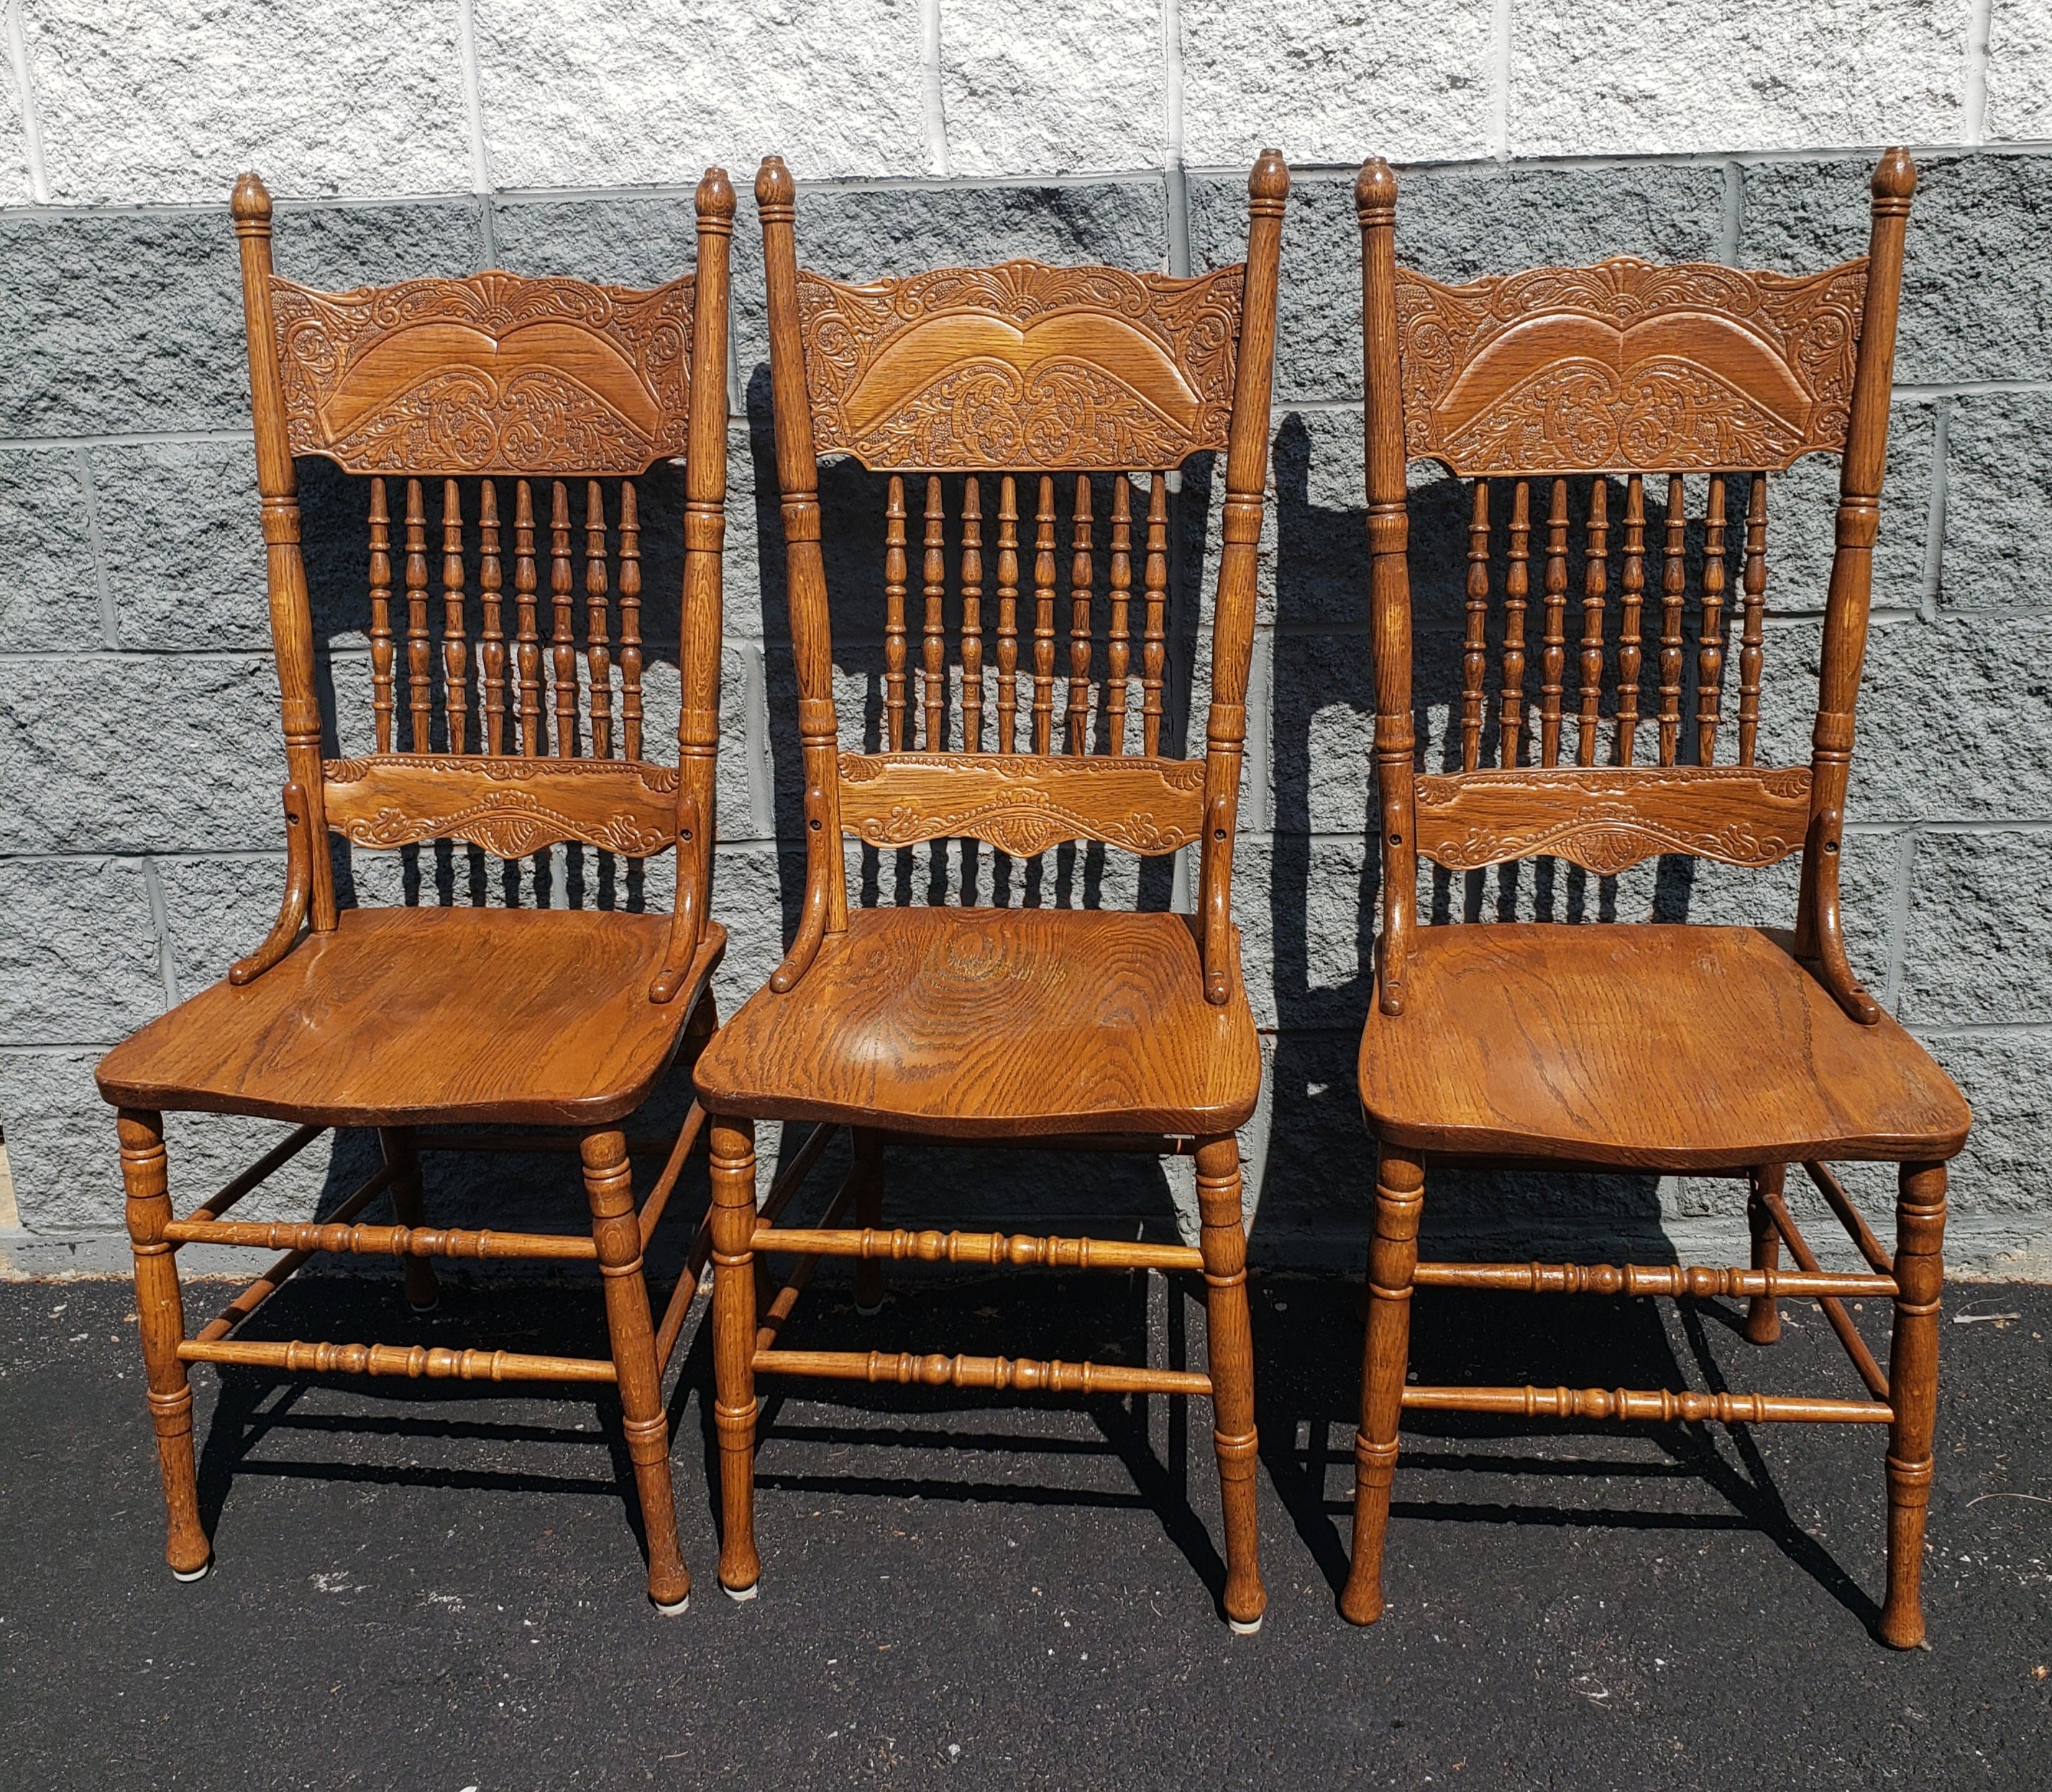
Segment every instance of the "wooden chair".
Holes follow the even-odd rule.
[[[149,1394],[169,1514],[168,1562],[181,1579],[199,1578],[211,1561],[197,1504],[187,1366],[207,1362],[280,1371],[617,1385],[645,1531],[652,1600],[681,1611],[690,1586],[678,1542],[660,1382],[695,1280],[688,1272],[657,1335],[642,1274],[643,1250],[703,1126],[695,1106],[637,1214],[622,1122],[648,1099],[687,1040],[695,1049],[717,1025],[708,982],[726,938],[706,913],[718,714],[731,185],[715,168],[699,187],[697,272],[648,292],[495,273],[327,294],[272,274],[271,197],[253,174],[237,181],[231,206],[240,245],[272,624],[285,736],[287,886],[275,929],[254,955],[108,1053],[97,1075],[118,1123]],[[378,1344],[251,1341],[233,1335],[315,1251],[399,1257],[414,1307],[434,1304],[433,1257],[597,1263],[603,1281],[612,1355],[604,1359]],[[460,841],[507,861],[566,841],[639,860],[675,849],[673,913],[472,908],[338,908],[329,833],[366,849]],[[370,754],[326,758],[293,457],[321,457],[369,479]],[[422,1148],[537,1149],[534,1135],[416,1138],[416,1127],[445,1124],[573,1127],[592,1218],[589,1236],[432,1228],[423,1225]],[[687,455],[678,765],[644,759],[638,475]],[[168,1109],[254,1115],[298,1123],[286,1140],[182,1220],[172,1217],[161,1115]],[[228,1210],[324,1131],[376,1127],[385,1163],[319,1224],[238,1222]],[[190,1242],[288,1253],[194,1336],[186,1335],[175,1254]],[[404,727],[395,676],[394,525],[403,527]],[[441,478],[441,590],[430,598],[428,507]],[[466,595],[465,508],[474,520],[478,608]],[[364,1224],[358,1216],[389,1192],[394,1224]],[[544,641],[537,559],[547,576],[554,627]],[[509,523],[514,614],[504,612]]]
[[[1264,1609],[1254,1535],[1255,1425],[1236,1130],[1255,1110],[1260,1063],[1228,905],[1266,458],[1285,165],[1267,151],[1252,171],[1247,261],[1192,280],[1020,261],[847,286],[798,269],[793,180],[779,159],[766,159],[755,188],[765,233],[776,438],[798,685],[808,858],[804,910],[789,957],[698,1060],[695,1084],[711,1122],[717,1428],[723,1482],[722,1586],[752,1598],[760,1574],[751,1519],[757,1374],[781,1373],[1018,1392],[1210,1394],[1228,1534],[1224,1610],[1236,1629],[1255,1629]],[[1203,1272],[1208,1291],[1210,1374],[1001,1358],[781,1349],[778,1333],[814,1263],[826,1255],[856,1258],[858,1305],[881,1302],[883,1261]],[[1195,1151],[1202,1247],[880,1228],[885,1139]],[[883,849],[961,837],[1024,857],[1077,839],[1157,855],[1203,841],[1199,913],[848,907],[844,837]],[[882,751],[840,749],[816,482],[822,452],[888,473]],[[1207,751],[1200,762],[1160,756],[1167,589],[1167,473],[1196,453],[1224,450],[1226,489]],[[774,1221],[836,1127],[853,1129],[854,1170],[816,1229],[777,1229]],[[922,654],[916,707],[907,692],[907,473],[925,473]],[[816,1129],[757,1213],[754,1122],[813,1121]],[[947,539],[958,517],[961,732],[953,731],[946,652]],[[758,1313],[755,1266],[778,1250],[801,1257],[790,1284]],[[1104,676],[1095,677],[1099,516],[1109,520]],[[1030,683],[1020,688],[1021,546],[1031,547]],[[1057,590],[1057,495],[1069,497],[1070,582]],[[1139,707],[1131,702],[1135,559],[1142,608]],[[1056,716],[1057,598],[1067,600],[1068,663]],[[995,678],[985,662],[986,572],[995,571]],[[983,557],[996,497],[995,568]],[[1142,500],[1127,476],[1153,475]]]
[[[1356,186],[1364,255],[1367,471],[1384,892],[1375,992],[1358,1061],[1364,1112],[1380,1146],[1347,1618],[1375,1619],[1400,1411],[1438,1410],[1565,1419],[1819,1421],[1889,1425],[1889,1572],[1882,1637],[1906,1648],[1925,1635],[1917,1588],[1932,1459],[1946,1162],[1962,1148],[1971,1116],[1943,1072],[1853,978],[1840,929],[1839,856],[1883,465],[1912,161],[1892,149],[1874,173],[1869,255],[1806,278],[1620,259],[1447,286],[1396,265],[1392,174],[1370,161]],[[1779,1296],[1818,1299],[1867,1386],[1863,1401],[1717,1393],[1406,1385],[1409,1305],[1413,1287],[1748,1298],[1749,1338],[1773,1340]],[[1417,1262],[1427,1162],[1478,1159],[1749,1176],[1752,1263],[1748,1269]],[[1795,929],[1661,925],[1415,924],[1417,858],[1461,872],[1545,854],[1606,876],[1663,853],[1761,868],[1803,853]],[[1842,457],[1810,763],[1760,765],[1768,474],[1819,451]],[[1459,771],[1416,771],[1405,468],[1412,458],[1435,460],[1473,484],[1459,709]],[[1871,1268],[1860,1275],[1822,1270],[1782,1199],[1786,1165],[1803,1163]],[[1899,1164],[1897,1253],[1885,1254],[1827,1164],[1835,1158]],[[1892,1361],[1883,1374],[1842,1308],[1846,1296],[1895,1300]],[[1570,480],[1585,476],[1580,630],[1569,636]],[[1737,727],[1722,722],[1732,562],[1739,571]],[[1498,678],[1487,678],[1497,543],[1506,545]],[[1701,556],[1690,552],[1683,475],[1705,480]],[[1543,531],[1537,641],[1527,641],[1535,531]],[[1665,475],[1665,511],[1651,540],[1647,484]],[[1524,680],[1537,649],[1537,740]],[[1639,710],[1646,672],[1657,676],[1657,712]]]

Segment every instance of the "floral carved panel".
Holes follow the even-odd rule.
[[[272,290],[290,445],[294,454],[326,456],[353,473],[637,475],[658,459],[682,455],[686,442],[694,280],[689,275],[649,292],[490,272],[464,280],[427,280],[331,294],[274,278]]]
[[[1648,857],[1666,853],[1705,857],[1742,867],[1767,867],[1802,847],[1810,818],[1811,771],[1807,767],[1775,769],[1729,767],[1521,769],[1420,776],[1416,786],[1417,849],[1449,869],[1467,871],[1526,857],[1556,856],[1602,875],[1619,872]]]
[[[1396,292],[1407,446],[1412,457],[1437,459],[1459,475],[1781,469],[1806,453],[1841,449],[1846,437],[1866,279],[1864,260],[1800,278],[1697,263],[1666,266],[1620,257],[1587,268],[1536,269],[1457,287],[1400,267]]]
[[[435,839],[462,840],[505,860],[522,857],[558,842],[573,841],[630,857],[645,857],[676,844],[677,771],[643,762],[389,754],[326,762],[323,797],[327,823],[357,845],[386,849]]]
[[[1100,841],[1142,855],[1170,853],[1200,836],[1205,765],[1203,761],[1004,755],[842,754],[840,759],[842,825],[870,845],[906,846],[937,838],[973,838],[1016,857],[1032,857],[1057,844],[1078,839]]]
[[[1195,279],[1015,261],[985,269],[942,270],[857,287],[801,272],[799,298],[816,451],[849,453],[874,470],[1169,470],[1198,450],[1225,447],[1236,377],[1243,268],[1236,265]]]

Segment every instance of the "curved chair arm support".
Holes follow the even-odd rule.
[[[1812,845],[1821,857],[1812,893],[1816,971],[1826,989],[1848,1016],[1866,1026],[1877,1025],[1881,1017],[1880,1006],[1858,980],[1850,967],[1843,939],[1839,906],[1838,857],[1841,847],[1840,813],[1835,806],[1820,810],[1812,821]]]
[[[814,852],[808,856],[809,870],[804,905],[797,931],[787,955],[770,980],[770,988],[777,994],[789,993],[811,967],[827,931],[829,912],[829,890],[825,869],[813,869],[820,856]],[[814,784],[805,790],[804,806],[809,833],[818,833],[827,825],[824,791]]]
[[[1201,936],[1206,1002],[1212,1006],[1223,1006],[1229,1000],[1232,982],[1232,935],[1230,923],[1230,873],[1207,879],[1204,892],[1204,915]],[[1204,826],[1209,846],[1223,853],[1230,841],[1234,805],[1228,793],[1216,793],[1210,802]]]
[[[1382,1014],[1394,1018],[1403,1014],[1404,975],[1412,950],[1415,900],[1408,884],[1398,880],[1415,877],[1415,845],[1405,846],[1403,833],[1411,810],[1407,792],[1392,791],[1382,801],[1384,844],[1383,925],[1376,950],[1377,1002]]]
[[[699,872],[708,844],[703,840],[700,808],[696,796],[680,790],[677,805],[679,860],[672,925],[662,967],[648,988],[650,1002],[661,1006],[672,1001],[683,988],[697,952],[701,931],[701,896],[706,880]]]
[[[307,792],[298,782],[289,782],[283,788],[283,803],[287,824],[288,872],[279,913],[268,936],[254,953],[235,963],[228,972],[228,982],[237,986],[246,985],[282,960],[292,948],[307,917],[312,881],[314,845],[310,837]]]

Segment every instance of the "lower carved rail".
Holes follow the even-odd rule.
[[[1063,1394],[1153,1394],[1209,1396],[1212,1383],[1208,1374],[1081,1363],[988,1357],[878,1352],[758,1350],[752,1365],[758,1373],[780,1373],[889,1383]]]
[[[1204,1267],[1201,1251],[1195,1247],[1093,1239],[904,1229],[781,1229],[760,1225],[752,1238],[752,1250],[808,1255],[1073,1269],[1149,1269],[1198,1272]]]
[[[1835,1274],[1805,1269],[1794,1272],[1670,1265],[1546,1264],[1420,1263],[1412,1276],[1415,1286],[1547,1293],[1712,1297],[1893,1297],[1897,1287],[1892,1276],[1862,1273]]]
[[[323,1252],[371,1255],[594,1261],[597,1245],[589,1237],[473,1230],[315,1223],[173,1221],[165,1227],[165,1238],[177,1244],[193,1242],[302,1252]]]
[[[1805,1422],[1892,1423],[1893,1410],[1886,1402],[1760,1394],[1681,1391],[1493,1386],[1447,1386],[1410,1385],[1403,1389],[1403,1408],[1502,1414],[1526,1418],[1608,1419],[1666,1422],[1712,1420],[1725,1423]]]
[[[500,1382],[555,1381],[612,1383],[617,1378],[612,1361],[437,1347],[293,1342],[193,1341],[178,1346],[180,1360],[267,1368],[295,1374],[329,1373]]]

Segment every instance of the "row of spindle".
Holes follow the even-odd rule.
[[[1133,672],[1135,529],[1131,480],[1121,475],[1111,481],[1105,676],[1100,688],[1094,681],[1097,552],[1091,479],[1077,476],[1070,516],[1067,665],[1062,709],[1067,752],[1087,755],[1100,688],[1106,752],[1124,754]],[[1032,753],[1053,751],[1058,657],[1059,545],[1055,479],[1039,477],[1030,547],[1021,543],[1018,480],[1008,474],[999,480],[993,568],[996,608],[994,730],[989,751],[1020,751],[1021,554],[1030,551],[1032,617],[1025,730]],[[928,476],[925,494],[922,594],[924,600],[918,697],[924,751],[951,750],[944,602],[947,588],[947,512],[940,477]],[[985,516],[982,481],[965,478],[959,517],[961,733],[954,751],[985,751]],[[1141,568],[1140,688],[1142,751],[1150,758],[1160,752],[1169,572],[1167,481],[1156,473],[1149,493]],[[894,475],[886,500],[884,744],[892,752],[908,750],[908,522],[905,480]]]
[[[1529,763],[1527,621],[1532,598],[1533,521],[1529,480],[1513,486],[1502,598],[1498,765]],[[1642,723],[1643,617],[1647,592],[1647,521],[1642,476],[1628,478],[1619,533],[1619,628],[1615,641],[1616,692],[1610,764],[1631,765]],[[1538,765],[1549,768],[1560,763],[1568,650],[1569,514],[1565,479],[1553,480],[1544,527],[1538,657]],[[1729,534],[1725,476],[1710,476],[1705,513],[1697,637],[1696,763],[1713,764],[1718,735],[1726,650]],[[1657,764],[1675,766],[1686,721],[1683,714],[1687,523],[1682,476],[1670,476],[1659,559]],[[1608,483],[1595,480],[1584,522],[1576,763],[1585,767],[1597,764],[1611,555]],[[1489,481],[1477,480],[1471,503],[1463,676],[1463,769],[1477,769],[1486,721],[1485,688],[1493,565]],[[1752,476],[1743,545],[1737,763],[1754,765],[1759,720],[1765,587],[1766,479]]]
[[[481,624],[474,661],[468,630],[462,496],[457,480],[444,480],[441,510],[442,690],[447,751],[460,755],[469,751],[473,700],[480,723],[476,750],[493,755],[577,757],[581,744],[580,657],[589,679],[589,756],[614,757],[613,670],[620,673],[619,755],[631,761],[641,758],[643,707],[639,524],[634,484],[622,481],[618,520],[618,642],[612,639],[607,521],[601,483],[587,482],[583,563],[584,641],[579,648],[570,490],[563,481],[553,481],[547,547],[550,631],[545,643],[540,629],[537,529],[531,483],[516,482],[512,531],[513,634],[507,635],[502,523],[495,482],[481,482],[476,521]],[[409,749],[418,754],[433,751],[435,687],[427,518],[422,481],[407,480],[402,528]],[[396,706],[392,523],[386,480],[373,479],[369,517],[373,699],[377,751],[395,751]]]

